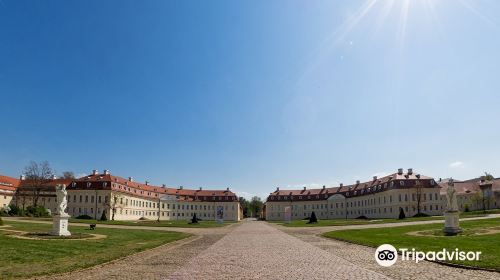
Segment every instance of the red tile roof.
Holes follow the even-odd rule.
[[[454,182],[454,186],[457,193],[458,194],[462,194],[475,193],[481,190],[480,187],[481,181],[478,177],[477,179],[471,179],[466,181],[460,182]],[[485,184],[487,184],[491,183],[493,192],[500,192],[500,179],[496,179],[494,180],[489,182]],[[446,182],[440,182],[439,185],[441,188],[440,192],[442,195],[446,195],[446,192],[448,187],[448,183]]]
[[[232,200],[237,200],[236,194],[227,189],[225,190],[202,190],[184,189],[168,187],[161,187],[138,182],[109,174],[97,174],[95,175],[88,175],[75,180],[76,186],[74,187],[70,186],[70,188],[80,188],[82,183],[85,184],[90,183],[92,187],[101,187],[102,185],[99,186],[95,183],[102,182],[108,182],[111,184],[106,188],[112,188],[115,190],[130,193],[133,195],[151,197],[158,197],[158,195],[174,195],[184,199],[192,199],[204,197],[225,197],[227,196],[233,198]],[[117,187],[110,183],[120,184]],[[121,188],[121,186],[125,186],[125,188]]]
[[[375,191],[375,187],[394,181],[414,181],[419,180],[424,181],[429,181],[433,180],[433,178],[412,172],[411,174],[405,173],[396,173],[379,178],[374,178],[370,181],[362,182],[354,184],[348,185],[344,185],[337,187],[326,187],[318,189],[287,190],[277,190],[271,193],[269,197],[274,196],[295,196],[303,197],[302,200],[321,200],[325,199],[325,195],[330,196],[337,193],[341,193],[344,194],[348,192],[356,191],[361,190],[365,193],[365,191]],[[311,198],[306,199],[308,195]],[[409,183],[408,186],[412,186]],[[319,195],[319,198],[316,197]]]
[[[60,179],[50,179],[45,182],[43,182],[40,186],[42,190],[51,191],[55,191],[55,186],[61,184],[70,185],[73,180],[74,179],[64,179],[58,178]],[[34,187],[34,182],[30,180],[21,180],[19,185],[19,189],[20,191],[29,189]]]
[[[0,176],[0,190],[15,191],[19,186],[20,180],[12,177],[1,175]]]

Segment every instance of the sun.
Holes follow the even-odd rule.
[[[406,37],[408,36],[407,31],[408,22],[410,18],[417,20],[430,19],[430,24],[440,30],[441,26],[440,12],[445,12],[447,5],[459,5],[482,20],[491,24],[494,22],[479,10],[478,3],[470,0],[445,1],[425,0],[366,0],[347,18],[335,32],[336,42],[338,43],[344,40],[356,26],[370,15],[375,19],[374,26],[380,26],[386,22],[389,17],[397,17],[397,30],[396,39],[401,46],[404,42]]]

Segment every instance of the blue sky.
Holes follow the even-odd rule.
[[[485,170],[499,177],[500,63],[500,1],[412,1],[69,1],[2,1],[0,5],[0,88],[1,102],[0,173],[17,177],[30,160],[48,160],[58,172],[70,170],[78,174],[88,173],[93,169],[110,169],[113,174],[172,186],[199,187],[230,187],[240,194],[264,196],[276,187],[287,188],[338,184],[370,179],[372,175],[391,173],[401,166],[429,176],[465,179],[478,176]]]

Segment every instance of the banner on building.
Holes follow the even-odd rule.
[[[223,223],[224,213],[224,207],[222,206],[217,206],[216,214],[216,218],[217,222],[222,223]]]
[[[292,210],[290,206],[288,206],[284,208],[285,212],[284,213],[284,221],[285,223],[289,223],[291,222],[292,214]]]

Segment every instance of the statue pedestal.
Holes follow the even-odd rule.
[[[462,232],[462,230],[459,226],[459,212],[457,211],[446,211],[444,212],[445,222],[445,226],[443,230],[443,232],[447,235],[455,235],[461,232]]]
[[[48,234],[52,235],[57,236],[70,236],[71,234],[68,230],[68,220],[70,216],[66,214],[64,215],[65,214],[61,215],[54,215],[53,218],[53,226],[52,231]]]

